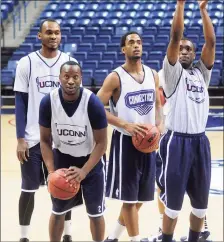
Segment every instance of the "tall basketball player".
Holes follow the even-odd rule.
[[[176,224],[178,215],[181,209],[185,192],[189,195],[192,207],[192,212],[190,216],[190,227],[188,241],[193,242],[198,241],[202,227],[208,203],[209,192],[211,176],[211,157],[209,140],[205,134],[205,130],[208,116],[209,106],[208,86],[210,81],[212,67],[213,67],[215,55],[215,35],[213,26],[206,9],[207,1],[198,1],[203,24],[205,43],[203,47],[200,60],[193,65],[195,57],[195,48],[193,44],[189,39],[183,38],[184,22],[184,13],[185,1],[177,1],[175,13],[172,24],[170,39],[166,56],[163,63],[164,79],[164,91],[170,108],[165,121],[165,126],[168,131],[162,138],[160,142],[159,151],[162,161],[162,167],[158,182],[161,190],[160,199],[165,205],[165,212],[163,217],[162,242],[171,242]]]
[[[61,241],[61,237],[63,230],[63,226],[66,212],[79,205],[83,204],[83,198],[85,201],[86,208],[90,221],[90,227],[93,241],[99,242],[103,241],[104,237],[105,224],[103,215],[105,207],[104,205],[105,193],[105,164],[102,157],[106,151],[107,145],[107,121],[104,107],[98,98],[90,91],[84,88],[80,88],[82,80],[82,73],[80,65],[73,61],[68,61],[61,66],[60,73],[60,77],[61,87],[54,90],[44,97],[41,102],[40,107],[39,121],[40,127],[40,142],[42,154],[50,176],[53,171],[62,168],[69,168],[67,175],[67,179],[72,183],[73,179],[81,183],[81,188],[76,196],[68,200],[63,200],[52,198],[53,208],[49,226],[50,240],[51,242]],[[52,140],[54,145],[54,150],[52,150]]]
[[[43,161],[40,149],[40,137],[38,121],[39,113],[39,107],[41,99],[52,90],[59,86],[59,73],[61,64],[73,58],[58,50],[61,40],[61,33],[59,24],[54,19],[47,19],[41,23],[38,37],[42,44],[42,47],[39,51],[33,52],[22,58],[19,62],[17,67],[14,87],[16,107],[15,113],[16,117],[17,147],[17,157],[21,164],[22,184],[22,189],[19,201],[19,220],[21,231],[21,237],[20,241],[25,242],[29,241],[29,233],[30,222],[34,207],[34,196],[43,180],[47,175],[44,170]],[[71,212],[66,215],[66,216],[64,241],[71,241]]]
[[[145,128],[143,124],[160,125],[160,111],[161,105],[159,97],[159,91],[158,74],[150,68],[142,64],[141,60],[142,52],[142,38],[137,32],[127,32],[121,39],[121,49],[125,57],[125,63],[116,69],[106,77],[102,87],[97,94],[104,104],[110,103],[110,112],[106,111],[108,121],[114,128],[112,139],[109,162],[106,190],[106,196],[123,202],[119,217],[114,229],[111,233],[106,241],[117,241],[126,226],[127,231],[131,241],[140,241],[138,218],[138,211],[143,203],[154,199],[155,175],[155,152],[146,154],[136,150],[133,145],[131,136],[138,134],[145,136]]]

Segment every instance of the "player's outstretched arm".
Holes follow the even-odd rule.
[[[214,64],[215,56],[215,49],[216,39],[213,25],[211,20],[206,9],[206,8],[208,1],[209,0],[204,1],[200,0],[201,1],[198,0],[199,7],[200,9],[200,13],[202,18],[203,26],[203,30],[205,41],[205,43],[203,47],[201,55],[201,59],[205,66],[209,69],[211,69]]]
[[[54,165],[53,158],[52,143],[51,132],[51,128],[46,128],[40,125],[40,145],[41,151],[43,158],[44,161],[48,171],[50,173],[54,172]]]
[[[167,51],[167,56],[168,60],[171,65],[175,65],[179,57],[179,44],[181,39],[183,35],[184,27],[184,12],[185,0],[177,0],[177,3],[175,12],[171,28],[170,40]]]

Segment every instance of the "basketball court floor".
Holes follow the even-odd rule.
[[[20,236],[18,222],[18,203],[20,192],[20,187],[21,183],[19,162],[16,157],[16,147],[15,122],[13,114],[5,114],[1,116],[1,241],[18,241]],[[207,132],[211,145],[212,155],[212,178],[209,203],[209,207],[207,215],[208,221],[208,226],[212,236],[212,241],[223,241],[223,109],[217,107],[214,109],[210,110],[210,114]],[[34,213],[31,222],[30,241],[49,241],[48,230],[48,223],[51,210],[51,201],[46,187],[42,187],[36,194]],[[157,207],[157,198],[152,202],[146,203],[142,208],[140,212],[140,234],[142,238],[157,233],[158,227],[160,223],[159,215]],[[73,241],[92,241],[89,229],[89,221],[85,211],[85,206],[82,206],[72,211],[73,231]],[[177,242],[182,235],[187,235],[189,227],[189,216],[191,209],[188,197],[186,195],[184,202],[178,221],[175,234]],[[118,217],[121,205],[120,202],[113,200],[106,200],[106,210],[105,214],[106,228],[105,237],[113,227]],[[120,237],[120,241],[130,241],[126,232]],[[110,126],[108,130],[110,145],[110,139],[112,130]],[[109,144],[108,149],[109,152]]]

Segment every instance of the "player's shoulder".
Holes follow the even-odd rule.
[[[46,108],[46,110],[49,106],[50,104],[51,106],[51,100],[50,95],[52,94],[49,93],[45,95],[42,99],[40,104],[41,108]]]

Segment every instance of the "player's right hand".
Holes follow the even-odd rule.
[[[143,137],[145,136],[147,132],[147,128],[142,124],[128,123],[124,125],[124,129],[129,133],[132,135],[130,136],[136,136],[134,135],[138,134]]]
[[[29,153],[28,143],[26,142],[24,138],[20,138],[19,140],[18,138],[17,149],[17,157],[18,159],[21,163],[22,164],[25,162],[23,161],[28,161]]]

